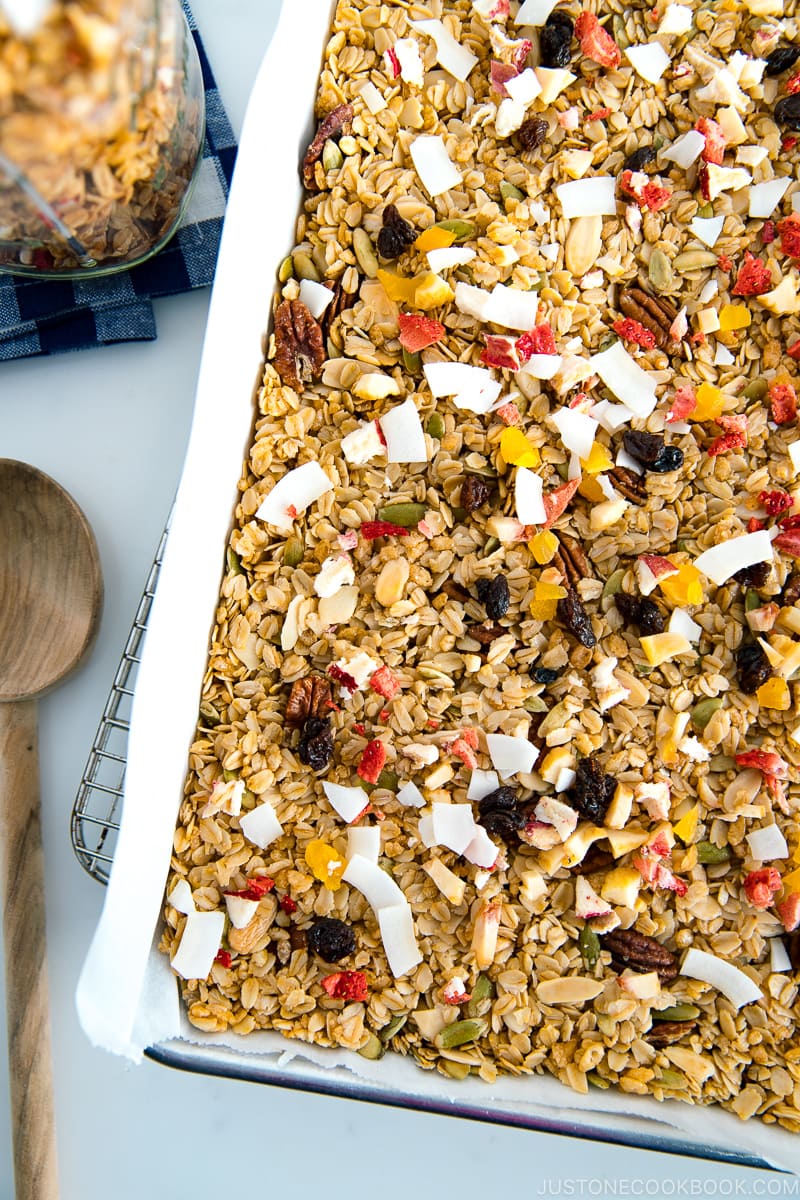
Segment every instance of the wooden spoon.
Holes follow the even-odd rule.
[[[31,466],[0,458],[0,885],[3,907],[12,1126],[17,1200],[55,1200],[58,1194],[45,943],[44,869],[40,828],[37,741],[37,697],[54,686],[76,667],[97,634],[103,590],[97,546],[86,518],[70,496],[49,477]]]

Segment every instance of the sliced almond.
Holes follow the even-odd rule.
[[[604,986],[602,981],[580,976],[569,976],[555,979],[547,980],[539,984],[536,990],[538,999],[544,1004],[552,1005],[565,1004],[579,1004],[597,997],[602,991]]]
[[[586,274],[595,263],[602,249],[602,216],[584,216],[572,220],[565,244],[565,265],[574,278],[579,278]]]

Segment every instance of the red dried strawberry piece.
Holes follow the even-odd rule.
[[[775,222],[770,219],[764,220],[761,236],[762,244],[766,245],[774,242],[776,235],[776,229]]]
[[[376,784],[385,764],[387,754],[385,744],[377,739],[368,744],[362,753],[356,773],[367,782]]]
[[[769,516],[776,516],[792,508],[794,504],[793,498],[787,493],[780,490],[768,491],[764,490],[759,493],[759,502],[765,509]]]
[[[800,528],[800,515],[784,515],[778,519],[778,524],[782,530],[791,530]]]
[[[779,871],[772,867],[765,867],[749,873],[743,881],[743,889],[747,898],[753,906],[759,909],[765,909],[769,907],[775,894],[781,890],[782,884],[782,879]]]
[[[358,690],[358,685],[355,679],[336,664],[331,664],[328,668],[328,675],[335,681],[352,693]]]
[[[782,149],[787,152],[793,149],[798,144],[798,139],[796,135],[787,135],[782,138],[781,145]]]
[[[745,255],[744,264],[740,267],[732,293],[733,296],[751,296],[763,294],[771,289],[772,281],[770,269],[758,258],[748,251]]]
[[[774,541],[772,546],[796,558],[800,558],[800,529],[791,529],[793,530],[782,531]]]
[[[542,497],[546,515],[545,528],[549,528],[563,513],[574,496],[580,483],[580,479],[573,479],[564,483]]]
[[[374,540],[380,537],[391,536],[407,536],[409,532],[407,528],[385,521],[368,521],[363,523],[360,528],[361,535],[367,540]]]
[[[268,876],[257,876],[247,881],[247,887],[237,891],[228,891],[225,894],[245,899],[256,900],[260,900],[267,894],[273,890],[275,886],[274,880]]]
[[[791,932],[795,930],[800,924],[800,892],[792,892],[776,906],[778,913],[786,931]]]
[[[232,957],[230,952],[220,948],[213,962],[220,964],[227,969],[231,967],[232,963]]]
[[[707,201],[710,201],[710,183],[707,165],[702,165],[698,171],[698,184],[700,188],[702,198]]]
[[[670,190],[651,181],[646,184],[642,190],[640,198],[640,207],[647,210],[654,212],[660,211],[668,205],[672,195]]]
[[[780,248],[782,252],[793,258],[800,258],[800,214],[794,212],[777,223],[777,230],[780,236]]]
[[[725,139],[724,133],[719,123],[710,118],[702,117],[695,123],[695,129],[705,137],[705,145],[702,152],[702,159],[707,163],[722,164],[724,159]]]
[[[490,66],[490,78],[492,91],[504,97],[509,95],[505,85],[508,80],[517,76],[518,72],[515,66],[492,59]]]
[[[787,347],[787,354],[792,358],[796,360],[800,360],[800,338]]]
[[[777,425],[785,425],[794,422],[797,417],[797,395],[794,386],[788,382],[773,384],[769,391],[769,396],[772,418]]]
[[[715,456],[733,449],[747,447],[747,417],[743,414],[723,414],[716,421],[725,432],[722,436],[714,441],[708,450],[709,456]]]
[[[606,31],[593,13],[584,10],[577,18],[574,32],[580,43],[582,53],[588,58],[605,67],[612,68],[619,66],[621,59],[621,52],[611,36]]]
[[[440,341],[445,335],[446,331],[444,325],[437,320],[420,314],[400,313],[398,318],[400,333],[399,339],[402,347],[410,353],[416,353]]]
[[[496,414],[506,425],[510,426],[518,424],[521,418],[518,407],[513,402],[509,401],[496,410]]]
[[[754,517],[748,518],[747,527],[747,533],[754,533],[763,530],[765,527],[764,522]]]
[[[489,367],[518,371],[521,364],[517,351],[514,338],[502,335],[485,335],[487,345],[480,355],[480,362]]]
[[[670,409],[666,416],[667,423],[683,420],[693,412],[697,405],[696,395],[691,385],[681,385],[676,389]]]
[[[800,72],[797,72],[788,79],[785,86],[788,94],[794,94],[800,91]]]
[[[297,911],[298,905],[287,893],[281,897],[279,903],[282,911],[289,915],[290,915]]]
[[[378,694],[390,701],[400,692],[401,688],[400,682],[388,666],[384,665],[375,672],[370,679],[370,687]]]
[[[729,273],[732,269],[733,264],[731,257],[726,254],[719,254],[717,261],[718,268],[725,273]]]
[[[654,334],[639,322],[630,318],[614,321],[612,328],[622,339],[648,350],[655,348],[656,342]]]
[[[607,119],[610,115],[612,110],[607,107],[603,107],[592,112],[586,118],[587,122],[599,121]]]
[[[321,978],[320,983],[329,996],[333,998],[354,1001],[367,1001],[369,997],[368,985],[365,974],[359,971],[341,971]]]
[[[534,327],[531,331],[520,336],[516,341],[516,349],[522,363],[527,363],[533,355],[547,355],[556,353],[556,345],[555,338],[552,328],[545,322]]]
[[[459,759],[471,770],[477,769],[478,764],[478,759],[473,749],[464,737],[458,737],[448,748],[449,752]]]
[[[754,749],[740,753],[735,756],[736,765],[743,768],[752,768],[779,779],[788,779],[788,765],[777,752]]]

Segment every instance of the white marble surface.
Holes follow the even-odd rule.
[[[82,505],[96,532],[105,574],[106,604],[98,642],[85,669],[41,703],[42,798],[47,878],[47,907],[60,1177],[63,1200],[140,1200],[141,1196],[250,1195],[324,1196],[332,1200],[367,1195],[377,1185],[385,1200],[438,1197],[453,1191],[464,1197],[498,1195],[767,1195],[780,1182],[766,1173],[338,1100],[176,1073],[150,1063],[133,1069],[90,1047],[77,1025],[73,999],[77,976],[102,904],[102,888],[84,874],[71,853],[69,814],[98,721],[177,483],[188,430],[208,296],[198,293],[157,303],[158,339],[155,343],[107,348],[47,359],[0,363],[0,455],[30,461],[58,479]],[[232,123],[239,130],[250,86],[276,20],[280,0],[194,0],[194,8]],[[5,1055],[0,1050],[0,1200],[13,1197]]]

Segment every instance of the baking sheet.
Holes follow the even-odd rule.
[[[257,78],[246,117],[226,217],[201,364],[191,436],[145,642],[133,705],[122,823],[104,909],[77,990],[77,1005],[82,1026],[93,1044],[139,1062],[148,1046],[163,1060],[227,1074],[507,1122],[738,1161],[759,1160],[800,1174],[800,1138],[756,1121],[745,1123],[724,1111],[594,1089],[580,1097],[549,1076],[503,1079],[491,1086],[472,1078],[456,1083],[392,1054],[375,1063],[348,1052],[307,1047],[274,1033],[255,1033],[244,1039],[204,1035],[189,1025],[180,1008],[177,986],[166,960],[155,948],[176,819],[195,725],[209,638],[238,480],[253,424],[253,398],[262,374],[267,322],[277,265],[291,248],[301,196],[297,165],[313,131],[312,105],[334,6],[331,0],[307,0],[303,5],[284,3],[280,23]]]

